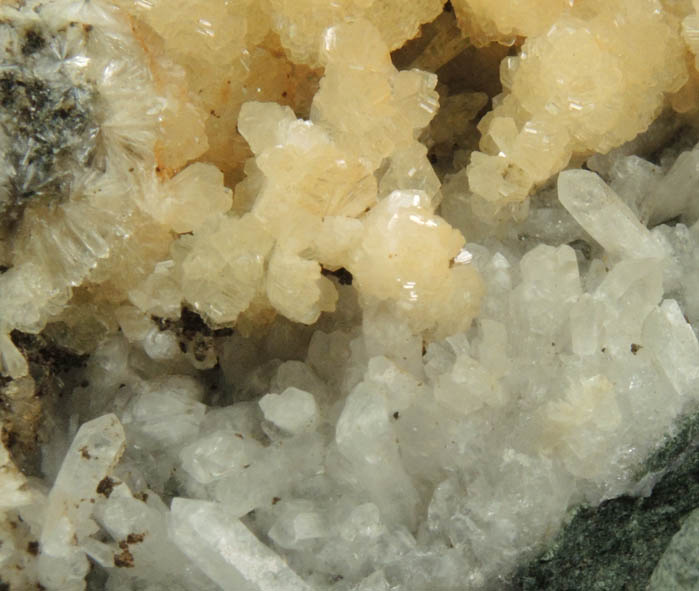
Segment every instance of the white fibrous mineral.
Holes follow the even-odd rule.
[[[101,4],[65,1],[49,2],[33,1],[16,8],[6,4],[2,7],[4,67],[3,76],[3,149],[5,170],[2,175],[3,243],[12,244],[12,249],[4,248],[3,264],[11,268],[0,278],[0,298],[4,303],[0,316],[0,331],[5,333],[17,328],[36,333],[69,301],[72,289],[87,280],[98,283],[132,278],[133,270],[112,273],[108,260],[127,257],[133,249],[135,267],[149,265],[149,259],[137,253],[160,249],[157,245],[164,231],[139,208],[139,202],[155,181],[154,143],[156,138],[159,103],[141,50],[123,17]],[[18,376],[27,371],[13,353],[11,344],[4,340],[0,352],[6,372]],[[142,252],[139,236],[153,242]]]
[[[699,409],[699,3],[650,0],[419,0],[240,0],[232,3],[209,0],[7,0],[0,10],[0,589],[131,591],[473,591],[505,587],[516,567],[545,550],[575,508],[624,495],[649,494],[661,475],[646,460]],[[651,582],[658,589],[673,576],[669,564],[689,557],[694,519],[675,536]]]

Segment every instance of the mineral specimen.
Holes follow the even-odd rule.
[[[436,590],[688,587],[696,582],[696,430],[699,399],[699,72],[699,3],[665,0],[419,0],[191,0],[6,0],[0,3],[0,491],[0,589],[95,590],[415,591]]]

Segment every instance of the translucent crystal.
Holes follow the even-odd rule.
[[[375,167],[397,147],[411,144],[414,140],[414,130],[426,126],[438,110],[438,97],[435,91],[436,77],[432,74],[415,70],[398,72],[390,63],[387,48],[383,43],[377,30],[362,21],[332,27],[325,32],[324,47],[325,75],[313,100],[311,119],[334,128],[340,144],[349,147],[371,161]],[[352,111],[343,108],[343,101],[352,101]],[[371,62],[367,57],[371,50]]]
[[[694,149],[681,153],[665,176],[654,185],[652,196],[645,205],[645,215],[651,224],[662,223],[684,213],[690,212],[690,219],[695,220],[699,211],[693,203],[694,188],[699,180],[699,150]]]
[[[554,437],[558,445],[562,445],[564,449],[558,451],[571,472],[577,476],[584,477],[594,474],[602,457],[609,453],[610,439],[604,435],[619,427],[622,419],[618,403],[615,398],[613,385],[606,377],[598,375],[584,380],[580,386],[573,386],[567,393],[563,400],[549,403],[546,408],[549,425],[547,432],[542,434],[543,446],[547,446],[545,439],[555,433]]]
[[[271,12],[274,16],[274,27],[281,37],[282,43],[296,61],[317,63],[319,42],[327,27],[344,20],[369,19],[379,30],[384,41],[392,50],[399,47],[407,40],[415,36],[418,32],[419,25],[436,17],[442,11],[442,0],[420,0],[407,6],[395,0],[345,0],[328,5],[319,5],[309,0],[291,3],[286,0],[271,0],[270,5]],[[358,48],[368,45],[356,38],[355,42]],[[395,18],[395,14],[401,14],[401,18]]]
[[[273,502],[274,498],[290,494],[290,488],[318,473],[324,458],[323,438],[317,434],[306,434],[291,438],[282,439],[265,448],[256,458],[252,456],[252,462],[238,466],[223,478],[217,481],[214,490],[214,497],[226,506],[231,513],[241,517],[252,510]]]
[[[175,542],[208,576],[226,590],[275,591],[282,588],[292,591],[305,591],[311,588],[287,566],[283,559],[259,541],[245,525],[227,512],[225,507],[215,503],[178,498],[172,501],[171,525]]]
[[[235,321],[248,306],[261,288],[264,274],[264,264],[273,242],[259,222],[250,215],[239,219],[220,216],[213,218],[196,236],[188,253],[182,264],[183,277],[181,283],[182,295],[199,311],[213,321],[219,323]]]
[[[506,205],[524,200],[532,188],[563,168],[574,153],[605,152],[633,138],[648,127],[663,104],[664,94],[678,91],[687,80],[683,50],[676,36],[674,19],[663,12],[655,0],[619,0],[614,2],[574,4],[556,0],[544,3],[510,1],[490,3],[473,0],[462,0],[455,5],[463,27],[475,30],[476,36],[512,41],[515,35],[528,35],[519,55],[505,60],[501,74],[504,90],[494,108],[478,125],[482,132],[481,153],[474,153],[467,171],[473,192],[491,205],[476,211],[481,218],[490,219],[498,215]],[[645,57],[643,48],[654,38],[663,51]],[[634,26],[630,26],[625,18],[633,18]]]
[[[591,172],[580,170],[571,170],[560,173],[558,183],[558,195],[561,202],[581,226],[601,244],[610,255],[623,258],[661,258],[664,254],[661,248],[631,210],[604,182],[599,176]]]
[[[261,398],[259,403],[266,419],[273,423],[284,431],[294,434],[313,429],[318,419],[318,411],[313,394],[291,387],[286,389],[280,394],[268,394]]]
[[[155,441],[162,445],[180,445],[196,435],[205,411],[206,406],[197,400],[202,396],[199,384],[188,377],[172,375],[164,379],[155,380],[146,386],[143,392],[134,399],[124,414],[123,421],[132,434],[147,441]]]
[[[152,490],[147,493],[146,500],[133,498],[124,485],[120,484],[96,509],[96,519],[116,543],[104,544],[91,537],[85,547],[92,559],[102,559],[111,573],[128,572],[128,578],[116,584],[131,584],[138,580],[141,584],[160,585],[175,589],[200,589],[204,591],[212,591],[218,587],[203,574],[176,546],[168,530],[170,513],[167,507]]]
[[[479,42],[485,42],[491,40],[499,40],[506,41],[517,36],[529,37],[545,33],[552,23],[571,7],[569,0],[546,0],[542,2],[535,0],[506,0],[499,2],[489,2],[485,0],[457,0],[453,2],[455,11],[461,26],[465,32],[470,34]]]
[[[685,396],[694,391],[699,383],[699,367],[695,364],[699,356],[699,344],[695,332],[685,319],[677,302],[673,300],[665,300],[661,305],[650,313],[643,326],[643,342],[647,343],[658,363],[678,393]]]
[[[486,405],[501,406],[505,401],[504,394],[496,378],[489,373],[481,364],[466,355],[462,355],[455,361],[450,373],[439,376],[435,385],[434,395],[436,400],[457,412],[467,414]]]
[[[477,307],[480,297],[481,285],[475,270],[468,264],[451,267],[450,262],[458,253],[463,243],[461,235],[433,213],[431,205],[425,194],[418,192],[396,191],[374,208],[365,219],[365,228],[362,243],[349,267],[356,278],[360,291],[368,296],[396,301],[400,312],[408,317],[418,331],[427,328],[442,330],[448,325],[453,329],[455,320],[461,328],[467,326]],[[416,257],[416,251],[407,245],[416,245],[424,256]],[[458,317],[444,315],[456,313],[459,308]]]
[[[335,289],[330,281],[321,275],[321,269],[318,263],[304,259],[298,255],[279,249],[275,249],[269,262],[266,291],[271,304],[285,316],[291,320],[308,324],[315,322],[323,311],[333,311],[337,297]]]
[[[42,549],[38,567],[40,580],[45,587],[58,590],[85,589],[84,578],[89,568],[87,558],[79,546],[80,539],[94,531],[95,525],[90,519],[99,484],[115,466],[125,448],[125,436],[123,428],[115,415],[108,414],[83,424],[67,452],[49,496],[40,540]]]
[[[209,217],[226,211],[230,208],[232,201],[232,195],[230,190],[223,186],[223,175],[215,166],[201,163],[196,163],[189,166],[164,185],[163,190],[163,195],[157,195],[157,202],[152,205],[155,210],[152,214],[164,224],[170,227],[177,233],[183,233],[190,232],[196,229]]]
[[[0,76],[0,151],[9,155],[0,179],[0,358],[12,380],[0,380],[0,514],[0,579],[12,589],[206,591],[215,589],[357,591],[496,588],[549,541],[577,505],[651,492],[657,474],[638,479],[644,462],[699,398],[699,237],[696,162],[696,2],[647,0],[492,0],[336,0],[144,1],[27,0],[0,4],[0,40],[8,67]],[[39,149],[26,143],[54,103],[26,114],[16,107],[39,95],[10,81],[19,73],[86,114],[73,134],[53,120],[45,128],[58,152],[56,163],[29,162]],[[31,188],[50,183],[15,211],[11,195],[13,178]],[[14,465],[33,469],[37,477],[21,476]]]
[[[415,518],[416,492],[403,468],[385,402],[374,395],[369,385],[360,384],[349,396],[337,424],[335,438],[340,452],[349,460],[378,506],[389,521],[413,523]]]
[[[261,456],[262,446],[252,438],[240,438],[241,434],[231,430],[220,430],[212,433],[196,441],[183,449],[181,455],[183,468],[199,482],[206,484],[225,476],[239,472],[254,463]]]
[[[291,501],[285,504],[282,516],[277,520],[269,531],[269,535],[275,543],[282,547],[291,549],[301,547],[305,541],[326,537],[330,530],[325,523],[322,515],[317,512],[313,511],[313,504],[307,501]]]

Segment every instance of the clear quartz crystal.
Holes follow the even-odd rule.
[[[270,421],[283,430],[293,434],[308,430],[313,430],[318,419],[316,403],[311,393],[292,387],[286,389],[280,394],[268,394],[261,398],[259,403],[266,419]]]
[[[699,354],[699,344],[695,332],[685,319],[679,306],[675,300],[665,300],[661,305],[650,313],[643,326],[643,339],[652,351],[657,362],[672,384],[679,395],[685,396],[696,391],[699,384],[699,367],[695,364]]]
[[[385,401],[375,395],[368,384],[359,384],[348,397],[344,410],[337,423],[335,440],[341,453],[350,463],[355,474],[363,483],[369,493],[389,521],[414,523],[417,498],[414,486],[410,481],[402,464]]]
[[[123,427],[115,415],[107,414],[82,425],[66,454],[48,498],[40,542],[42,549],[38,567],[40,581],[47,589],[67,591],[85,589],[84,577],[87,573],[89,566],[84,550],[80,547],[80,540],[96,530],[96,524],[90,519],[99,484],[113,469],[125,448],[125,436]]]
[[[213,580],[225,590],[236,591],[275,591],[282,589],[293,591],[310,591],[310,587],[299,578],[279,556],[257,539],[253,533],[240,521],[229,513],[224,506],[215,503],[176,498],[172,504],[171,529],[176,544]]]
[[[646,227],[641,224],[636,216],[631,210],[597,174],[581,170],[571,170],[560,173],[558,181],[558,193],[560,201],[582,227],[601,244],[611,256],[622,258],[662,258],[663,252]]]

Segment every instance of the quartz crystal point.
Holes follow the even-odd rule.
[[[43,586],[52,591],[77,591],[85,588],[84,578],[89,568],[88,561],[80,545],[82,539],[98,528],[90,518],[97,495],[98,485],[114,468],[125,447],[125,434],[121,424],[115,415],[108,414],[83,424],[76,435],[66,455],[49,496],[41,538],[42,552],[39,559],[39,578]]]
[[[546,543],[577,504],[648,492],[657,479],[656,467],[638,482],[640,464],[699,397],[699,223],[699,153],[694,126],[699,79],[686,50],[699,54],[698,0],[450,0],[389,0],[0,0],[0,153],[0,361],[3,373],[24,380],[0,381],[0,589],[144,591],[429,591],[500,588],[517,564]],[[39,423],[52,440],[39,439],[45,482],[16,470],[34,460],[13,440],[23,422]],[[694,548],[682,534],[667,560],[684,562]],[[685,101],[685,119],[666,113],[640,136],[667,103],[676,110]],[[35,159],[48,129],[55,158]],[[64,347],[86,357],[85,368],[59,357]],[[587,159],[589,169],[561,172],[556,193],[550,177]],[[21,106],[43,96],[48,101],[27,116]],[[402,44],[442,10],[415,43]]]
[[[689,210],[689,219],[696,220],[699,213],[696,197],[696,188],[699,183],[699,148],[695,147],[690,151],[681,153],[665,176],[651,187],[652,197],[644,209],[643,213],[651,225],[659,224],[685,213]]]
[[[265,545],[238,519],[230,514],[223,505],[217,503],[179,498],[174,498],[171,508],[171,529],[175,542],[185,554],[225,591],[311,591],[311,587],[289,568],[282,558]]]
[[[699,386],[699,343],[692,327],[686,320],[680,307],[675,300],[665,300],[661,305],[653,310],[648,316],[643,326],[643,341],[647,343],[654,355],[655,359],[677,392],[683,396],[691,395]]]
[[[314,429],[318,418],[317,406],[313,394],[291,387],[280,394],[271,393],[264,396],[259,403],[266,419],[270,421],[283,430],[293,434]]]
[[[227,475],[241,470],[245,466],[249,467],[263,455],[264,447],[253,438],[238,438],[233,430],[217,430],[199,439],[182,450],[181,455],[183,468],[200,483],[207,484]]]
[[[376,394],[371,385],[362,382],[350,394],[337,424],[335,438],[339,451],[349,462],[359,478],[366,486],[367,490],[389,522],[414,524],[416,516],[417,493],[402,464],[399,448],[384,399]]]
[[[178,549],[168,532],[170,511],[156,493],[150,490],[136,498],[132,496],[125,482],[119,481],[106,499],[102,496],[95,512],[95,519],[116,543],[105,544],[92,537],[87,539],[84,548],[91,558],[110,571],[116,581],[123,581],[122,576],[131,580],[140,580],[167,590],[206,591],[220,591],[218,587],[203,573]]]
[[[664,253],[647,228],[641,223],[633,212],[597,174],[583,170],[569,170],[561,173],[558,179],[558,197],[563,205],[586,231],[605,249],[610,256],[620,258],[662,258]]]

